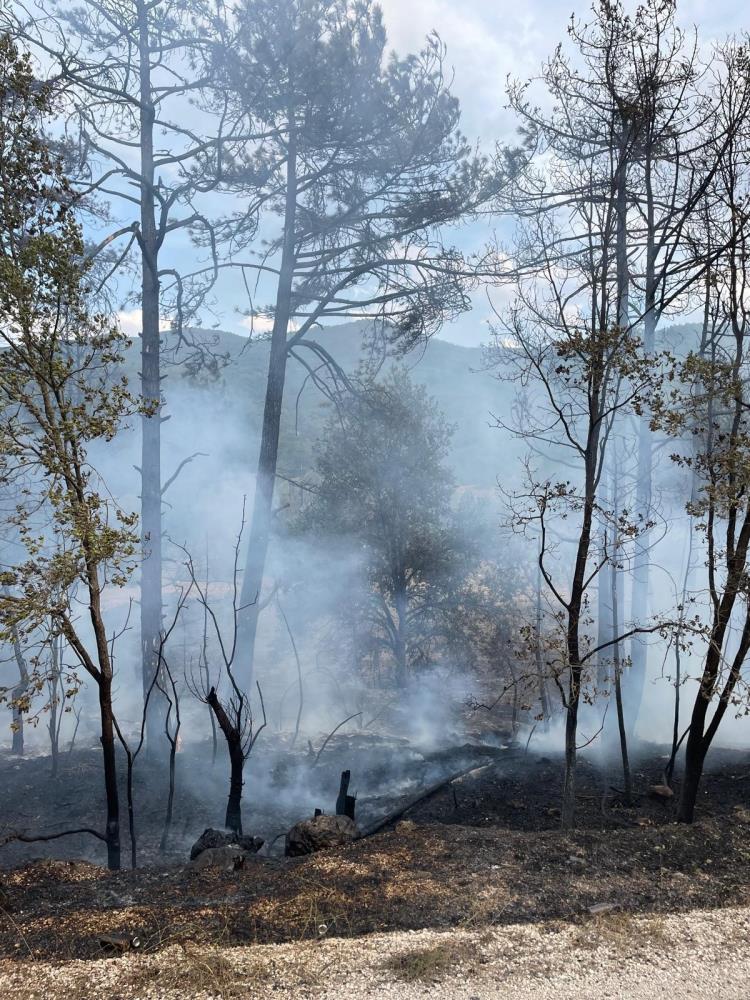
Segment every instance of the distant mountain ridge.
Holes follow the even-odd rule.
[[[460,346],[434,338],[398,360],[388,357],[383,368],[398,362],[408,368],[414,381],[425,386],[455,430],[449,459],[458,484],[486,489],[494,487],[502,464],[507,461],[508,438],[493,427],[493,413],[507,419],[512,390],[483,369],[482,349]],[[164,388],[167,412],[199,406],[205,421],[231,432],[228,437],[234,460],[251,469],[256,459],[263,411],[270,341],[263,339],[250,340],[222,330],[190,330],[196,340],[218,355],[227,355],[228,361],[213,378],[204,374],[190,375],[184,366],[167,367]],[[288,367],[284,401],[279,468],[284,474],[298,476],[311,469],[314,447],[333,408],[321,391],[314,386],[305,367],[291,357]],[[359,321],[316,331],[311,338],[320,343],[348,375],[354,374],[367,351],[368,324]],[[136,341],[126,363],[130,378],[137,377],[139,354]],[[180,413],[174,412],[175,419],[165,424],[165,435],[179,439]],[[317,364],[311,352],[306,351],[305,360]]]

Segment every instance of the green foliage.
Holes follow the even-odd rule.
[[[412,664],[427,659],[429,646],[439,632],[439,621],[451,603],[449,595],[455,584],[463,550],[451,511],[452,479],[444,463],[452,431],[423,387],[414,385],[405,370],[396,367],[381,382],[343,400],[336,415],[330,421],[317,454],[316,468],[319,479],[314,498],[300,517],[300,527],[321,539],[345,562],[354,552],[365,584],[362,590],[352,589],[353,608],[373,645],[383,647]]]
[[[122,374],[117,374],[126,340],[105,316],[91,310],[82,236],[72,212],[70,193],[61,165],[42,135],[43,117],[53,110],[53,92],[35,82],[28,62],[8,38],[0,38],[0,139],[2,151],[0,186],[0,488],[14,500],[15,511],[11,518],[26,556],[3,570],[0,618],[6,639],[16,630],[26,636],[52,619],[54,631],[75,636],[70,589],[80,582],[86,587],[93,617],[98,614],[101,591],[107,582],[122,586],[134,568],[137,551],[136,515],[122,510],[108,494],[87,459],[87,446],[95,440],[112,441],[125,416],[139,410]],[[105,669],[100,649],[98,659],[88,658],[87,669]]]
[[[474,155],[458,128],[459,108],[446,83],[443,43],[432,36],[420,52],[402,59],[388,55],[380,8],[369,0],[253,0],[238,7],[236,35],[220,56],[219,74],[258,141],[238,146],[222,165],[222,183],[248,195],[248,209],[232,222],[235,241],[254,242],[260,214],[269,210],[286,215],[288,182],[293,174],[295,189],[293,233],[282,232],[270,246],[279,252],[293,234],[294,278],[293,314],[300,329],[323,316],[388,319],[384,334],[395,334],[404,345],[436,329],[444,317],[469,309],[464,262],[456,249],[443,247],[433,227],[462,218],[499,185],[499,174]]]

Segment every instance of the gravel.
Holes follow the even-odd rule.
[[[750,907],[634,917],[617,911],[589,916],[576,923],[545,923],[437,932],[432,930],[372,935],[351,939],[326,939],[323,925],[317,942],[225,948],[173,945],[154,955],[131,955],[98,961],[57,963],[17,960],[0,962],[0,995],[20,1000],[235,1000],[348,1000],[367,997],[382,1000],[581,1000],[684,1000],[746,1000],[750,994]]]

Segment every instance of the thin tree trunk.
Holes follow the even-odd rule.
[[[583,667],[580,649],[581,616],[586,588],[586,571],[590,552],[593,517],[596,500],[597,473],[601,430],[599,414],[601,402],[601,382],[595,381],[591,394],[591,411],[596,417],[590,426],[585,455],[585,476],[583,514],[567,611],[567,626],[566,645],[568,660],[569,679],[566,710],[565,753],[565,772],[561,811],[561,824],[563,829],[569,829],[574,825],[575,809],[575,785],[577,761],[577,734]]]
[[[25,746],[24,741],[24,719],[23,702],[29,687],[29,673],[17,629],[14,626],[11,630],[11,642],[19,676],[19,682],[12,692],[12,752],[20,756],[24,755]],[[5,593],[9,595],[9,589],[6,585],[3,589]]]
[[[541,569],[537,560],[535,603],[535,659],[543,726],[544,732],[548,731],[551,714],[544,669],[542,645],[543,618],[542,609],[542,576]]]
[[[48,688],[50,693],[50,716],[48,724],[48,732],[50,741],[51,763],[51,777],[55,778],[58,774],[59,762],[59,747],[61,726],[64,715],[62,705],[64,694],[62,687],[61,670],[62,655],[61,648],[61,639],[58,635],[51,641],[50,648],[51,667],[49,684]]]
[[[101,725],[101,740],[103,755],[106,803],[106,820],[105,833],[107,848],[109,870],[119,870],[121,865],[119,806],[119,796],[117,778],[115,737],[112,704],[111,677],[101,676],[98,683]]]
[[[19,707],[19,703],[26,691],[25,686],[17,686],[12,693],[13,700],[12,717],[12,741],[11,752],[20,756],[24,756],[24,720],[23,713]]]
[[[644,623],[649,616],[650,552],[652,533],[648,523],[651,515],[653,450],[649,411],[644,411],[639,420],[638,439],[638,454],[635,511],[639,532],[635,540],[631,603],[631,617],[636,626]],[[657,282],[653,185],[651,175],[651,158],[646,157],[647,233],[643,349],[645,356],[652,355],[655,349],[655,335],[658,316],[656,301]],[[648,647],[644,636],[633,635],[630,645],[630,666],[627,699],[629,711],[631,736],[635,728],[640,710],[648,667],[647,660]]]
[[[612,566],[611,583],[612,620],[613,636],[613,659],[617,715],[625,797],[625,804],[629,807],[632,803],[632,783],[622,695],[622,667],[620,655],[620,645],[617,638],[620,629],[617,580],[618,573],[616,564]],[[616,527],[613,534],[613,554],[618,544]],[[617,481],[616,476],[613,480],[613,497],[617,497]]]
[[[398,591],[395,596],[396,618],[396,631],[394,645],[394,654],[396,666],[396,679],[398,686],[402,688],[406,686],[408,675],[407,599],[405,591]]]
[[[562,798],[561,815],[561,824],[564,829],[569,829],[573,826],[575,815],[576,787],[577,745],[577,732],[579,697],[575,694],[571,703],[570,696],[566,717],[565,742],[565,773]],[[569,691],[573,692],[575,684],[580,684],[580,667],[576,671],[571,667],[571,678]]]
[[[295,235],[297,188],[295,143],[293,133],[289,137],[287,169],[283,250],[278,285],[270,352],[260,449],[245,571],[241,593],[241,605],[238,626],[238,657],[247,673],[244,689],[249,690],[254,674],[254,660],[261,592],[270,537],[287,359],[287,339],[292,310],[292,293],[295,263]]]
[[[238,741],[229,745],[230,765],[230,786],[225,819],[225,827],[238,835],[242,835],[242,822],[241,805],[243,785],[243,775],[245,759],[240,745]]]
[[[677,815],[677,821],[691,824],[694,820],[696,802],[703,770],[706,750],[703,739],[697,727],[694,731],[691,725],[685,752],[685,764]]]
[[[173,820],[173,811],[175,791],[176,756],[178,729],[170,743],[169,766],[169,784],[167,804],[165,819],[159,849],[161,853],[166,853]]]
[[[141,483],[141,531],[142,549],[140,618],[143,698],[144,702],[158,666],[158,653],[162,620],[162,509],[161,484],[161,375],[159,315],[160,311],[160,284],[158,270],[159,243],[156,223],[154,197],[154,150],[153,135],[155,114],[151,90],[149,9],[144,0],[138,0],[140,95],[140,242],[142,274],[141,394],[149,411],[142,416]],[[156,691],[149,703],[146,731],[148,745],[152,751],[159,746],[165,709],[162,699]]]
[[[681,686],[682,681],[681,654],[680,644],[682,635],[682,626],[684,619],[684,612],[691,569],[694,533],[693,528],[693,520],[692,515],[689,520],[689,543],[681,599],[680,623],[675,636],[675,679],[674,683],[675,693],[674,698],[672,747],[669,762],[665,773],[667,783],[671,786],[679,741]]]
[[[241,835],[242,831],[241,805],[245,756],[242,745],[242,737],[223,707],[213,686],[207,697],[208,703],[215,715],[218,724],[226,740],[230,759],[230,786],[225,819],[225,827]]]
[[[677,815],[678,821],[692,823],[697,795],[706,755],[731,700],[750,648],[750,608],[746,609],[743,629],[716,707],[710,722],[706,725],[711,700],[716,691],[717,681],[725,664],[724,647],[734,608],[741,592],[750,534],[750,514],[748,512],[740,534],[740,540],[735,551],[724,592],[715,614],[699,688],[694,702],[686,748],[684,775]]]

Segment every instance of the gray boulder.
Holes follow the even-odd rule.
[[[226,871],[232,871],[243,867],[247,853],[238,846],[233,844],[227,846],[204,849],[190,864],[191,868],[198,870],[213,868],[219,868]]]
[[[285,852],[287,856],[300,856],[351,843],[361,835],[356,823],[348,817],[341,815],[322,815],[295,824],[286,835]]]
[[[207,828],[193,845],[190,852],[190,860],[194,861],[200,854],[209,849],[216,849],[235,845],[244,852],[250,854],[257,853],[263,845],[264,841],[260,838]]]

